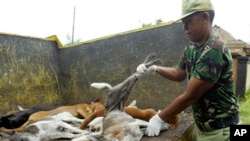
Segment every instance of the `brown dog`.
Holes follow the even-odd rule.
[[[138,108],[134,106],[127,106],[129,107],[125,107],[125,112],[130,115],[134,118],[140,119],[145,121],[149,121],[149,119],[157,113],[154,109],[145,109],[143,110]],[[97,117],[101,117],[104,116],[105,110],[105,106],[101,103],[98,101],[91,103],[90,108],[92,109],[93,113],[88,116],[82,123],[79,128],[82,129],[86,128],[89,123],[94,119]]]
[[[24,130],[27,125],[33,122],[35,122],[47,116],[54,115],[63,112],[68,112],[74,116],[80,118],[86,118],[91,114],[93,113],[91,109],[89,104],[82,103],[80,104],[65,106],[61,106],[55,109],[46,111],[42,111],[36,112],[30,115],[27,121],[21,126],[17,128],[11,130],[18,132],[20,132]]]
[[[146,121],[149,121],[156,113],[157,115],[157,111],[151,108],[145,109],[139,109],[138,107],[134,106],[129,106],[124,108],[125,112],[134,118],[139,119]],[[90,107],[93,112],[86,118],[85,119],[81,124],[79,128],[82,129],[86,128],[89,123],[94,119],[97,117],[101,117],[104,116],[105,110],[105,106],[101,103],[99,101],[95,101],[90,104]],[[180,117],[179,115],[175,115],[170,121],[166,121],[170,124],[170,129],[175,129],[175,128],[180,121]]]
[[[134,118],[140,119],[143,120],[148,121],[156,114],[158,113],[153,109],[149,108],[150,109],[140,109],[136,107],[130,106],[132,107],[125,107],[125,112],[130,115]],[[181,119],[179,115],[175,115],[175,116],[170,119],[172,120],[167,121],[170,125],[170,129],[175,129],[178,124],[179,123]]]
[[[84,129],[91,121],[97,117],[101,117],[104,116],[105,110],[105,106],[100,102],[98,101],[100,100],[97,100],[93,102],[89,105],[90,110],[91,108],[92,113],[87,116],[81,124],[79,128],[82,129]]]
[[[99,100],[95,100],[95,101],[89,104],[82,103],[80,104],[65,106],[61,106],[55,109],[46,111],[41,111],[31,114],[27,122],[26,122],[20,127],[13,129],[0,128],[0,131],[13,131],[20,132],[24,130],[27,125],[33,122],[35,122],[47,116],[54,115],[63,112],[68,112],[72,114],[74,116],[79,118],[83,118],[84,120],[81,124],[79,128],[82,129],[86,128],[89,123],[94,119],[97,117],[101,117],[104,116],[105,111],[105,107]],[[134,106],[127,106],[129,107],[125,107],[125,112],[130,115],[134,118],[140,119],[145,121],[149,121],[151,117],[153,117],[158,112],[153,109],[149,108],[150,109],[140,109]],[[170,124],[170,129],[174,129],[180,121],[180,117],[178,115],[172,118],[172,120],[167,122]]]

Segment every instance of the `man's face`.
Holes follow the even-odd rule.
[[[204,12],[199,12],[195,13],[183,19],[182,20],[184,29],[189,39],[190,40],[194,42],[201,43],[202,41],[206,31],[206,27],[204,23],[204,19],[203,16]]]

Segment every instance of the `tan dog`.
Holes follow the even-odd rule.
[[[130,107],[125,107],[125,112],[130,115],[134,118],[143,120],[148,121],[156,114],[158,113],[153,109],[149,108],[150,109],[140,109],[136,107],[132,107],[134,106]],[[181,119],[179,115],[175,115],[175,116],[170,119],[172,120],[167,121],[170,125],[170,129],[175,129],[178,124],[179,123]]]
[[[52,110],[45,111],[41,111],[31,114],[27,122],[25,122],[22,126],[18,128],[12,129],[13,131],[20,132],[24,130],[28,124],[35,122],[47,116],[49,116],[57,114],[63,112],[68,112],[74,116],[74,117],[83,118],[87,118],[90,114],[94,113],[93,112],[90,107],[91,104],[88,104],[83,103],[79,104],[66,106],[62,106]]]
[[[151,108],[145,109],[139,109],[138,107],[134,106],[129,106],[124,108],[125,112],[134,118],[139,119],[146,121],[149,121],[156,113],[157,115],[157,111]],[[86,128],[89,123],[94,119],[97,117],[101,117],[104,116],[105,110],[105,106],[101,103],[99,101],[95,101],[90,104],[90,108],[92,111],[92,113],[86,118],[85,119],[81,124],[79,128],[82,129]],[[167,122],[170,124],[170,129],[175,129],[175,128],[180,121],[180,117],[179,115],[175,115],[170,121]]]
[[[104,116],[105,111],[105,107],[101,102],[100,104],[99,100],[97,100],[93,102],[89,105],[90,110],[91,108],[92,113],[87,116],[81,124],[79,128],[81,129],[85,129],[83,128],[87,127],[88,124],[97,117],[101,117]]]
[[[130,115],[134,118],[140,119],[145,121],[149,121],[149,119],[157,113],[154,109],[145,109],[143,110],[138,108],[134,106],[127,106],[129,107],[125,107],[125,112]],[[93,113],[88,116],[82,123],[79,128],[82,129],[86,128],[89,123],[94,119],[97,117],[103,117],[105,112],[105,106],[101,103],[98,101],[91,103],[90,107],[93,112]]]

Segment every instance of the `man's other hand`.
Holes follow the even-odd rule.
[[[156,115],[152,117],[149,121],[148,128],[147,126],[146,134],[151,137],[156,136],[158,136],[160,132],[162,129],[165,130],[169,128],[169,124],[161,119],[158,115],[157,113]]]

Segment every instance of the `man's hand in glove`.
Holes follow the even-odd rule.
[[[147,126],[146,134],[149,136],[158,136],[161,130],[165,130],[169,128],[169,124],[161,119],[158,115],[157,113],[156,115],[152,117],[149,121],[148,128]]]
[[[138,65],[136,69],[137,72],[142,73],[140,74],[151,73],[156,72],[157,66],[156,65],[152,65],[148,67],[146,67],[146,66],[143,62],[142,64]]]

